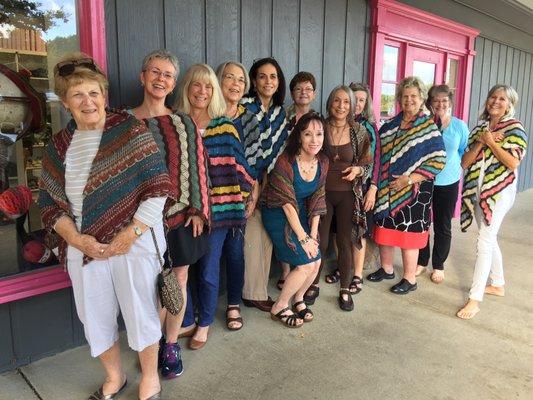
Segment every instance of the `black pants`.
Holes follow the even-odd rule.
[[[450,185],[440,186],[434,186],[433,190],[432,205],[434,233],[434,245],[432,255],[432,263],[433,269],[443,270],[445,262],[449,254],[451,242],[451,221],[454,212],[458,194],[459,181]],[[425,247],[419,251],[418,265],[427,266],[429,262],[430,252],[430,239]]]

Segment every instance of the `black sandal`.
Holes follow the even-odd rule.
[[[242,316],[236,317],[229,317],[228,314],[229,311],[237,311],[241,312],[240,307],[238,306],[231,306],[226,308],[226,325],[229,330],[234,331],[240,330],[243,326],[243,321]],[[230,322],[231,324],[232,322],[236,322],[240,323],[240,326],[236,327],[230,326]]]
[[[341,289],[339,293],[339,299],[338,297],[339,306],[342,310],[347,311],[352,311],[354,308],[354,304],[350,291],[346,289]],[[343,295],[347,295],[348,299],[346,301],[343,297]]]
[[[362,278],[357,276],[353,276],[353,277],[350,284],[349,285],[349,289],[350,293],[354,295],[357,294],[362,291],[362,287],[359,286],[363,284],[363,280]]]
[[[298,306],[302,304],[306,305],[305,301],[299,301],[293,304],[293,312],[301,319],[305,322],[309,322],[313,321],[314,317],[314,315],[311,309],[306,306],[306,307],[300,310],[297,309],[297,305]]]
[[[308,305],[312,305],[314,304],[317,297],[319,297],[320,289],[318,285],[312,284],[311,284],[309,288],[307,290],[304,295],[304,302]]]
[[[294,314],[283,314],[289,311],[291,311],[289,307],[287,307],[278,312],[279,313],[273,314],[271,312],[271,319],[275,321],[278,321],[287,327],[292,328],[298,328],[302,326],[304,324],[298,324],[298,320],[300,320],[300,318],[293,313]]]
[[[340,278],[340,273],[339,269],[335,269],[332,273],[326,275],[325,278],[325,282],[329,284],[333,284],[339,282]]]

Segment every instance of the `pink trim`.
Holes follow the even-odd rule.
[[[70,287],[71,283],[67,272],[60,266],[44,268],[36,271],[31,271],[24,273],[18,274],[12,277],[8,277],[0,280],[0,304],[6,303],[65,288]]]
[[[79,28],[80,51],[85,53],[94,58],[97,63],[104,72],[107,73],[107,61],[106,44],[104,4],[104,0],[77,0],[77,5]]]

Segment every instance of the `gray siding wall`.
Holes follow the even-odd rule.
[[[331,89],[339,84],[354,81],[366,81],[368,60],[368,28],[369,10],[365,0],[186,0],[179,1],[160,0],[108,0],[105,9],[109,77],[110,83],[110,101],[112,106],[136,106],[142,101],[142,91],[139,82],[139,74],[143,57],[153,49],[166,48],[178,55],[183,70],[197,62],[205,62],[215,68],[221,63],[230,60],[239,60],[249,69],[254,59],[270,56],[275,57],[281,65],[287,81],[287,95],[286,104],[290,104],[288,82],[297,71],[305,70],[314,74],[317,80],[318,95],[313,108],[321,110]]]

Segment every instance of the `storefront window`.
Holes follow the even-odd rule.
[[[431,87],[435,82],[435,76],[436,64],[415,60],[413,63],[413,76],[419,77],[423,82],[427,88]]]
[[[57,259],[43,243],[41,222],[36,202],[38,194],[37,184],[41,173],[43,152],[52,134],[64,126],[68,118],[53,90],[53,67],[64,54],[80,49],[76,20],[76,0],[60,0],[35,2],[23,0],[17,3],[19,10],[9,10],[1,17],[0,32],[0,255],[0,277],[42,268],[57,263]]]
[[[383,67],[381,91],[380,118],[380,122],[382,123],[391,117],[395,114],[395,91],[398,80],[399,49],[400,48],[388,45],[384,45],[383,62]]]

